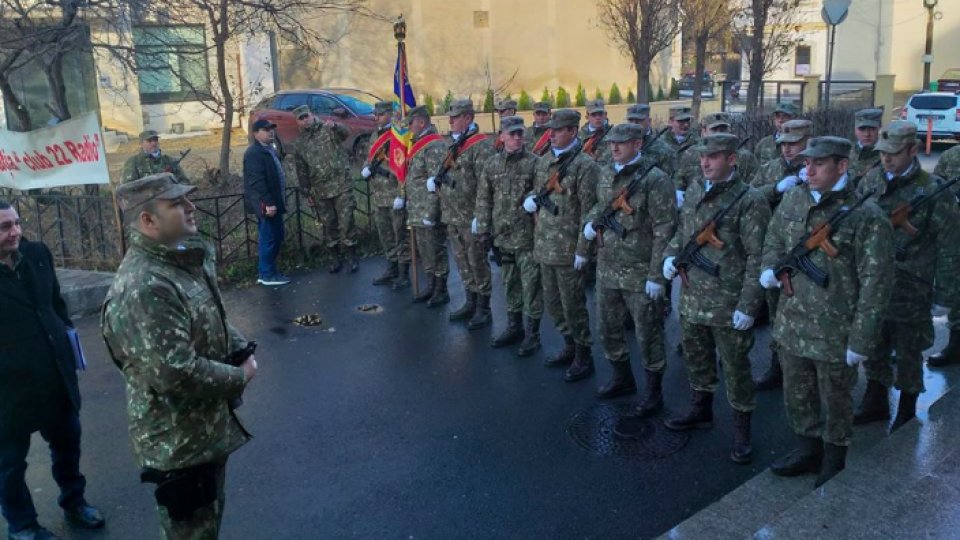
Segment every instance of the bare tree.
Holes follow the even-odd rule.
[[[761,85],[764,78],[777,69],[788,56],[797,39],[800,0],[742,0],[743,16],[737,18],[737,26],[746,37],[745,41],[749,52],[749,62],[750,82],[747,95],[747,110],[752,111],[758,108]]]
[[[598,25],[606,31],[610,40],[633,62],[637,75],[637,94],[638,102],[644,103],[652,99],[648,92],[651,66],[658,53],[671,46],[680,29],[679,22],[680,0],[598,0]]]
[[[695,64],[692,104],[693,115],[698,118],[701,104],[705,68],[708,52],[708,45],[712,42],[717,41],[728,33],[731,26],[732,18],[731,8],[728,0],[681,0],[684,22],[684,32],[692,38],[694,44]]]

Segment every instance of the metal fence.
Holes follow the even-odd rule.
[[[780,80],[765,80],[759,88],[760,111],[772,111],[776,104],[782,101],[792,101],[802,109],[804,105],[804,89],[806,85],[806,81]],[[747,98],[751,84],[750,81],[729,80],[721,82],[721,111],[728,112],[744,112],[747,108]]]
[[[830,82],[829,95],[829,107],[834,108],[860,109],[874,107],[874,102],[876,85],[875,81],[835,80]],[[826,106],[827,89],[825,81],[820,81],[818,106]]]

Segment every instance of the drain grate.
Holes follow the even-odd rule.
[[[613,431],[619,420],[631,412],[633,405],[626,403],[602,403],[574,415],[568,424],[567,431],[576,444],[591,454],[604,457],[610,456],[648,460],[659,459],[677,452],[685,446],[689,439],[689,433],[669,431],[664,427],[660,418],[635,419],[632,423],[634,437],[625,440],[615,436]]]

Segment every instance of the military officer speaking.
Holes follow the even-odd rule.
[[[179,159],[171,157],[161,151],[159,141],[159,134],[153,130],[147,130],[139,133],[140,151],[126,160],[124,165],[121,182],[129,182],[150,175],[165,172],[172,173],[179,183],[188,183],[189,180],[181,168]]]

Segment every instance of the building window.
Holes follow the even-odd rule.
[[[806,76],[811,74],[811,47],[806,45],[798,45],[795,50],[795,76]]]
[[[134,41],[138,71],[140,96],[142,104],[151,104],[171,102],[196,101],[210,98],[210,82],[206,50],[204,27],[200,25],[182,26],[143,26],[134,28]]]

